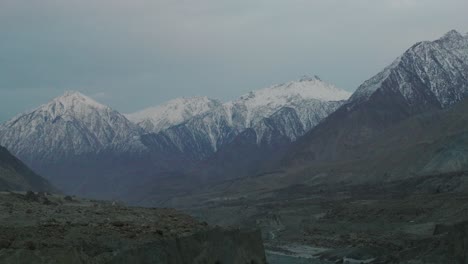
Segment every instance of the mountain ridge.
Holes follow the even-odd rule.
[[[294,140],[314,126],[322,119],[336,109],[350,94],[322,81],[316,77],[304,77],[299,80],[272,86],[245,94],[238,99],[219,105],[184,122],[176,126],[171,127],[158,133],[150,133],[144,136],[146,142],[150,143],[149,147],[160,146],[173,148],[173,152],[186,153],[195,159],[203,159],[217,152],[248,128],[260,128],[259,124],[287,106],[297,112],[299,125],[303,127],[301,134],[285,134],[290,140]],[[260,130],[256,132],[257,138],[257,143],[261,143],[263,134]],[[324,101],[324,99],[335,99],[338,101]],[[285,129],[279,129],[285,133],[291,130]]]
[[[124,115],[132,122],[142,127],[146,132],[157,133],[169,128],[185,122],[193,117],[204,113],[221,104],[222,103],[217,100],[206,97],[202,97],[176,98],[157,106],[144,109],[135,113]]]

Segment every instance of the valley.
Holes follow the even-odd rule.
[[[452,30],[435,40],[415,43],[380,72],[362,83],[352,94],[324,81],[317,76],[304,76],[296,80],[249,92],[233,100],[225,102],[207,97],[178,98],[131,114],[123,114],[79,92],[67,92],[32,110],[20,114],[0,126],[0,171],[0,204],[1,208],[0,262],[13,263],[19,257],[24,262],[47,263],[52,258],[79,263],[233,263],[237,264],[374,263],[468,263],[468,207],[468,36]]]
[[[311,263],[322,263],[341,261],[352,259],[366,263],[457,263],[456,258],[466,258],[466,249],[461,241],[466,238],[466,233],[451,232],[451,227],[468,219],[467,194],[468,183],[466,173],[455,173],[444,175],[435,175],[416,179],[391,182],[386,184],[348,185],[337,186],[331,185],[314,186],[297,185],[274,191],[259,190],[243,196],[230,191],[211,195],[219,199],[213,199],[198,207],[185,209],[190,213],[209,222],[228,226],[237,223],[241,226],[248,227],[259,226],[262,230],[267,252],[279,252],[287,256],[301,256],[297,252],[314,259]],[[228,200],[223,194],[230,195]],[[297,263],[310,263],[305,261]]]

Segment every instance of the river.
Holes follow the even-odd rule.
[[[316,259],[299,257],[292,256],[288,256],[283,254],[271,252],[267,252],[267,262],[270,264],[329,264],[332,262],[327,262]]]

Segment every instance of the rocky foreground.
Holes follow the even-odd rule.
[[[44,193],[6,193],[0,193],[0,263],[77,263],[175,263],[205,263],[209,264],[222,263],[245,264],[266,263],[264,250],[260,232],[250,231],[231,230],[211,227],[173,209],[130,208],[114,202],[105,202],[52,195]]]

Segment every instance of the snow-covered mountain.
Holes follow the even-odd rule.
[[[148,132],[157,133],[168,128],[182,123],[196,116],[207,112],[214,108],[219,106],[222,102],[206,97],[194,97],[192,98],[178,98],[167,102],[159,106],[148,108],[136,113],[125,115],[129,120],[137,124]]]
[[[281,113],[285,113],[290,111],[282,111],[285,107],[294,111],[298,118],[298,126],[302,126],[302,133],[293,133],[286,127],[280,129],[285,136],[294,141],[299,136],[308,131],[316,125],[324,118],[335,110],[350,97],[351,93],[337,88],[334,86],[323,81],[318,77],[303,76],[301,79],[283,84],[277,85],[251,92],[235,101],[225,104],[234,118],[241,121],[241,127],[246,128],[253,128],[257,134],[257,143],[261,141],[264,134],[264,127],[265,119],[275,116],[275,119],[281,119]]]
[[[350,98],[351,104],[362,102],[368,100],[373,94],[386,92],[384,90],[391,90],[400,94],[408,104],[412,105],[425,104],[431,104],[444,108],[458,102],[468,95],[468,35],[464,36],[454,30],[452,30],[439,39],[434,41],[427,41],[416,43],[401,56],[397,58],[394,62],[377,75],[362,84]]]
[[[236,100],[225,104],[233,116],[241,119],[244,127],[252,127],[262,119],[270,116],[279,110],[284,107],[290,107],[299,110],[299,115],[304,124],[310,125],[310,114],[309,109],[316,110],[321,110],[316,107],[309,106],[307,102],[320,102],[339,101],[346,100],[350,97],[351,93],[337,88],[334,86],[323,81],[317,76],[312,77],[304,76],[301,79],[250,92]]]
[[[291,110],[296,117],[294,126],[301,129],[290,129],[291,122],[284,122],[282,127],[275,126],[275,133],[278,133],[292,141],[312,128],[341,105],[351,94],[332,85],[324,82],[317,77],[309,77],[305,76],[299,80],[250,92],[236,100],[222,104],[210,103],[213,101],[205,100],[205,106],[197,109],[208,109],[177,125],[156,133],[151,133],[152,129],[147,130],[150,134],[144,137],[146,144],[157,149],[172,149],[181,153],[185,153],[196,159],[202,159],[212,154],[230,142],[237,136],[247,129],[256,130],[257,144],[269,142],[263,137],[269,137],[272,131],[266,124],[268,118],[272,117],[276,120],[290,120]],[[147,121],[162,119],[159,115],[151,118],[146,118]],[[143,128],[150,127],[156,127],[157,123],[150,125],[144,123]],[[165,120],[167,115],[163,115]]]
[[[141,128],[132,123],[119,113],[104,105],[98,103],[92,99],[77,92],[67,92],[60,96],[30,112],[24,113],[1,125],[0,126],[0,144],[4,146],[27,163],[54,162],[82,155],[106,152],[122,153],[127,152],[138,152],[146,149],[140,141]]]

